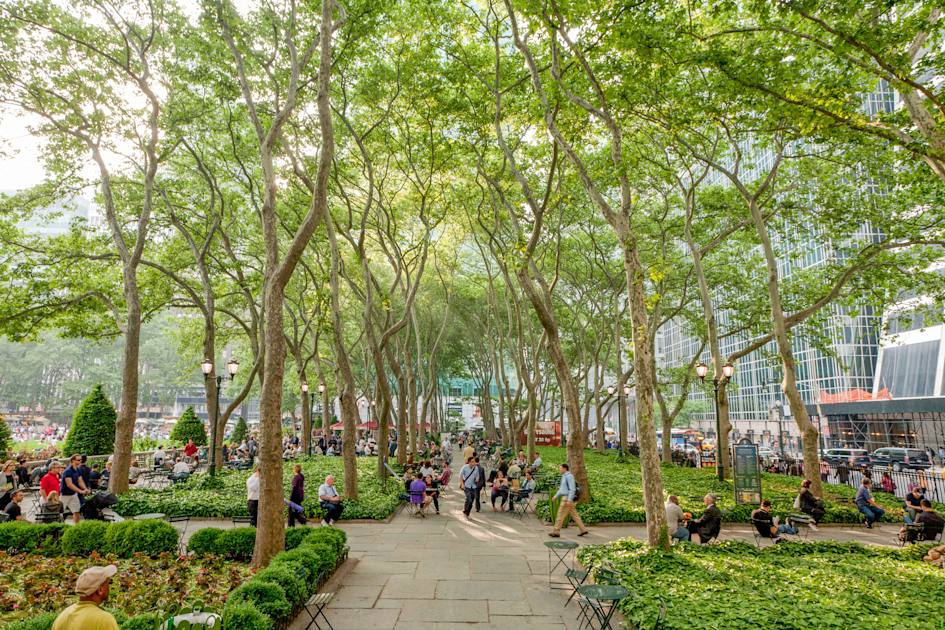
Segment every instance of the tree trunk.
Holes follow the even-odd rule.
[[[283,465],[281,447],[282,438],[281,423],[281,407],[284,377],[285,348],[283,312],[284,288],[275,278],[270,259],[269,279],[264,290],[265,336],[266,353],[264,362],[266,375],[261,388],[258,457],[259,479],[259,496],[256,543],[253,558],[253,566],[259,567],[266,566],[272,557],[284,550],[283,497]]]
[[[303,392],[301,398],[302,426],[302,434],[301,447],[303,452],[307,455],[311,454],[312,418],[311,409],[312,411],[312,402],[314,394],[310,392]],[[303,373],[299,378],[305,378]]]
[[[137,284],[136,267],[130,269],[126,267],[123,274],[124,290],[127,317],[123,358],[121,402],[115,429],[114,455],[109,486],[111,492],[117,494],[127,491],[129,483],[129,470],[133,447],[133,435],[137,412],[139,355],[141,324],[141,311]]]
[[[663,490],[653,417],[653,396],[654,388],[652,363],[653,355],[649,340],[645,294],[644,289],[645,275],[634,238],[627,223],[622,225],[619,233],[624,249],[624,264],[627,281],[629,305],[632,328],[634,355],[635,389],[637,401],[637,431],[639,444],[645,508],[647,519],[647,532],[648,544],[652,547],[669,548],[669,542],[663,502]]]
[[[811,421],[797,387],[795,362],[791,342],[785,320],[780,294],[777,261],[761,208],[752,200],[748,205],[765,258],[768,275],[767,285],[772,318],[774,336],[782,361],[784,377],[781,385],[802,436],[803,444],[804,474],[812,483],[811,491],[817,496],[822,496],[818,448],[819,433]]]

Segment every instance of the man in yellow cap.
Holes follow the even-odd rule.
[[[108,598],[111,579],[117,571],[117,567],[113,565],[92,567],[84,571],[78,578],[76,582],[75,590],[79,598],[78,602],[68,607],[59,614],[52,626],[52,630],[120,630],[114,617],[106,611],[102,610],[99,606]]]

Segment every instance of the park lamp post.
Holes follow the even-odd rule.
[[[209,471],[211,476],[215,475],[217,463],[216,434],[219,417],[220,395],[220,389],[222,384],[223,376],[217,374],[215,394],[216,400],[214,416],[212,420],[211,429],[211,437]],[[211,374],[214,369],[214,363],[210,358],[205,358],[201,363],[201,369],[206,379],[211,378]],[[233,380],[239,368],[239,363],[236,359],[232,359],[226,363],[226,371],[231,381]]]
[[[618,414],[619,444],[618,453],[624,455],[624,449],[628,441],[628,430],[626,418],[626,398],[629,396],[631,389],[629,385],[623,385],[623,398],[622,400],[616,385],[610,385],[607,389],[608,394],[612,396],[617,392]]]
[[[312,430],[314,426],[314,396],[311,396],[309,403],[309,416],[310,420],[309,433],[306,443],[306,455],[312,455]],[[309,386],[306,380],[301,383],[301,390],[303,394],[303,397],[309,393]],[[321,392],[322,385],[320,385],[319,389]]]
[[[735,370],[734,366],[731,362],[727,362],[722,368],[722,377],[714,376],[712,380],[714,393],[714,403],[716,426],[716,468],[719,481],[724,481],[724,470],[722,460],[722,456],[720,448],[721,444],[721,432],[718,393],[719,387],[728,383],[733,375]],[[704,384],[709,367],[701,361],[695,368],[697,375]]]

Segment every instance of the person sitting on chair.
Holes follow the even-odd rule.
[[[426,475],[424,479],[426,497],[431,500],[435,508],[436,514],[440,514],[439,505],[439,501],[438,501],[440,493],[439,488],[439,482],[434,480],[433,475]]]
[[[855,504],[864,517],[867,528],[872,528],[874,522],[881,520],[886,511],[877,504],[870,490],[873,481],[868,477],[864,476],[861,483],[862,484],[856,495]]]
[[[929,499],[922,499],[919,512],[917,512],[914,524],[922,527],[922,538],[925,540],[933,540],[945,530],[945,520],[935,512]],[[906,532],[906,540],[913,543],[918,537],[919,532],[912,530]]]
[[[922,510],[922,502],[924,498],[922,490],[919,486],[915,486],[907,495],[905,499],[905,512],[904,519],[906,524],[913,524],[917,516]]]
[[[343,511],[342,499],[335,488],[333,475],[327,475],[325,479],[325,483],[320,486],[318,492],[321,507],[325,512],[325,516],[322,522],[323,525],[333,525],[340,517]]]
[[[690,534],[698,533],[700,545],[708,542],[713,538],[717,537],[721,527],[721,512],[716,505],[716,498],[714,494],[710,493],[704,496],[704,503],[707,507],[700,519],[690,520],[687,526]]]
[[[679,505],[679,501],[678,497],[674,495],[670,495],[665,507],[667,527],[673,540],[688,541],[690,538],[690,532],[683,524],[686,520],[686,514]]]
[[[3,510],[9,521],[22,521],[26,519],[22,512],[21,504],[25,495],[23,488],[17,488],[11,492],[10,501]]]
[[[499,470],[492,486],[491,495],[491,502],[494,512],[497,511],[495,504],[497,497],[501,497],[501,502],[500,511],[504,511],[509,495],[509,482],[503,471]]]
[[[428,504],[432,501],[432,497],[426,494],[427,485],[422,478],[416,478],[411,481],[409,488],[410,502],[417,507],[419,512],[423,512],[426,508]]]
[[[823,508],[823,501],[814,496],[810,489],[812,483],[810,479],[805,479],[802,483],[797,502],[800,511],[811,516],[812,522],[807,524],[811,530],[817,531],[817,523],[823,518],[825,511]]]
[[[778,542],[781,534],[786,534],[797,535],[797,529],[793,527],[789,518],[786,524],[776,524],[771,514],[771,500],[765,499],[761,502],[761,507],[751,513],[751,519],[753,523],[763,537],[769,537]]]

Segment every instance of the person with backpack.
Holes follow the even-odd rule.
[[[473,457],[469,457],[460,472],[460,485],[464,492],[465,498],[463,512],[467,520],[469,520],[473,503],[479,491],[479,469]]]
[[[474,457],[475,466],[479,472],[475,497],[475,501],[476,513],[480,512],[481,506],[481,493],[486,484],[486,474],[484,468],[480,462],[480,457]]]
[[[559,489],[552,499],[554,500],[560,497],[556,520],[553,531],[549,533],[549,537],[560,537],[560,531],[567,516],[570,515],[580,530],[579,536],[584,536],[589,533],[582,520],[576,508],[576,502],[579,498],[579,490],[567,463],[562,463],[559,467],[561,478]]]

